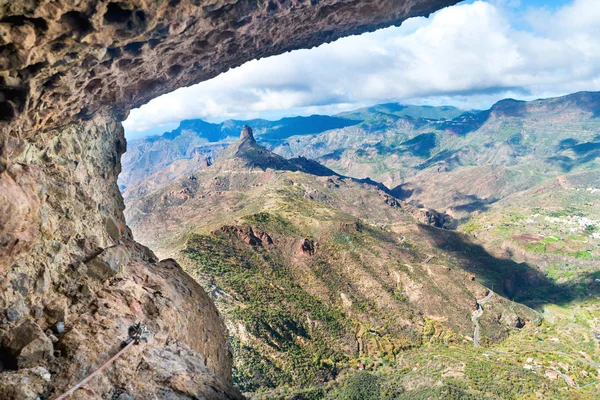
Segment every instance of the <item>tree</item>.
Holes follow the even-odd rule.
[[[378,377],[366,371],[360,371],[349,378],[339,393],[338,399],[343,400],[380,400],[380,385],[378,382]]]

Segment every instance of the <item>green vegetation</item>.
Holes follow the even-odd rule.
[[[209,276],[220,287],[235,295],[240,302],[229,310],[230,318],[243,324],[248,333],[257,339],[257,347],[244,346],[237,339],[231,342],[237,356],[234,376],[236,384],[244,391],[254,391],[260,388],[276,387],[285,383],[304,385],[315,382],[320,376],[335,376],[337,364],[346,360],[346,356],[335,343],[337,339],[350,331],[351,325],[347,317],[305,291],[293,281],[289,264],[278,254],[250,251],[238,242],[224,234],[210,236],[196,235],[189,238],[187,248],[182,252],[192,263],[193,267],[187,270],[193,274]],[[253,219],[279,224],[282,220],[261,215]],[[271,358],[264,356],[275,349],[282,359]]]
[[[573,366],[573,360],[560,355],[529,352],[519,354],[512,349],[503,350],[505,347],[479,350],[470,346],[450,346],[437,344],[403,352],[396,362],[379,366],[376,371],[347,371],[337,380],[310,390],[280,389],[266,392],[256,397],[263,399],[327,399],[331,400],[350,399],[390,400],[403,399],[407,400],[452,399],[460,400],[499,399],[515,400],[530,399],[570,399],[593,400],[599,392],[591,385],[579,390],[569,389],[561,379],[550,380],[545,375],[546,371],[552,371],[552,363],[565,363],[571,370],[570,374],[574,375],[573,367],[589,377],[578,375],[578,380],[580,387],[598,381],[595,369],[584,364]],[[535,360],[530,362],[532,370],[524,368],[528,359]],[[507,343],[513,347],[517,342]]]
[[[361,371],[348,378],[342,388],[337,393],[336,398],[340,400],[378,400],[382,397],[380,396],[381,388],[377,376],[365,371]]]
[[[292,223],[276,214],[265,212],[261,212],[259,213],[253,214],[243,217],[244,221],[265,231],[283,234],[298,234],[298,231]]]
[[[358,315],[377,315],[377,319],[386,321],[387,315],[373,300],[352,295],[350,311],[341,311],[339,293],[344,291],[348,297],[347,279],[331,263],[331,256],[341,257],[363,267],[375,279],[379,274],[364,262],[366,248],[378,255],[377,247],[391,239],[368,226],[359,231],[348,229],[336,230],[320,237],[320,252],[311,258],[310,273],[331,295],[326,299],[309,294],[299,283],[295,268],[280,250],[249,246],[238,238],[222,232],[206,235],[191,235],[183,253],[190,262],[186,268],[206,285],[208,291],[223,291],[227,297],[214,297],[229,320],[236,321],[243,333],[233,333],[231,344],[234,355],[234,381],[240,389],[257,399],[352,399],[521,399],[543,394],[554,399],[593,399],[594,385],[578,392],[578,397],[572,397],[562,380],[550,380],[543,374],[552,369],[552,363],[563,362],[570,365],[569,373],[581,387],[596,381],[595,368],[576,360],[583,357],[580,352],[595,354],[593,339],[578,339],[600,313],[591,311],[590,304],[576,307],[547,307],[544,315],[552,321],[530,320],[526,328],[507,330],[498,337],[495,315],[523,315],[518,303],[504,304],[500,298],[485,305],[486,311],[480,320],[482,341],[489,348],[477,349],[461,335],[437,319],[423,318],[421,331],[410,329],[389,335],[392,320],[376,325],[357,320]],[[278,214],[264,212],[244,217],[244,221],[252,224],[255,232],[268,230],[276,242],[306,233],[294,223]],[[425,274],[417,265],[395,260],[392,268],[423,284]],[[389,296],[399,305],[411,305],[402,285],[390,285]],[[569,273],[557,264],[548,270],[548,277],[578,279],[578,275]],[[424,258],[411,243],[403,243],[403,251],[417,259]],[[542,239],[544,245],[560,243],[563,239],[557,235]],[[472,246],[469,251],[470,259],[477,260],[483,250]],[[354,337],[361,338],[363,349],[357,352],[352,346]],[[525,369],[530,359],[536,359],[535,371]],[[355,371],[360,362],[368,371]]]

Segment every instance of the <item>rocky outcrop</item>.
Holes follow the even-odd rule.
[[[240,139],[244,140],[246,139],[248,140],[255,141],[255,140],[252,129],[249,127],[250,126],[244,125],[241,132]]]
[[[437,211],[432,209],[418,208],[413,210],[413,215],[416,220],[424,224],[434,226],[440,228],[448,228],[452,227],[452,218],[448,215]]]
[[[4,351],[4,364],[10,368],[17,369],[34,367],[53,356],[53,345],[51,340],[44,333],[38,325],[29,320],[26,320],[2,338],[2,348]]]
[[[248,60],[303,47],[310,47],[343,36],[398,23],[410,16],[426,14],[457,0],[379,0],[371,3],[342,0],[269,2],[172,0],[76,1],[59,0],[43,2],[0,2],[0,279],[4,290],[0,294],[0,308],[7,317],[1,327],[2,351],[13,360],[0,375],[0,398],[28,399],[50,393],[52,397],[81,379],[113,354],[127,335],[128,326],[137,321],[145,322],[154,334],[149,344],[137,346],[72,399],[128,398],[234,398],[239,395],[231,387],[231,359],[223,323],[208,296],[172,261],[157,262],[152,252],[135,243],[123,217],[124,205],[117,184],[121,156],[126,148],[121,122],[132,108],[173,89],[202,81]],[[14,340],[23,329],[32,340],[27,343]]]
[[[239,226],[228,225],[220,227],[220,231],[222,232],[236,237],[246,243],[252,246],[259,246],[272,245],[273,241],[269,234],[265,232],[257,231],[253,230],[252,226],[247,225]]]
[[[90,120],[58,130],[40,134],[32,141],[24,141],[22,155],[2,173],[0,195],[5,212],[0,216],[2,280],[4,289],[0,295],[0,309],[7,319],[0,327],[1,347],[5,372],[0,373],[0,397],[8,399],[31,399],[48,392],[56,396],[80,380],[114,354],[127,336],[128,327],[135,322],[144,322],[153,334],[149,345],[135,346],[123,360],[86,386],[85,394],[76,394],[74,398],[100,399],[118,397],[118,390],[135,398],[165,398],[182,390],[199,397],[212,392],[211,398],[234,398],[239,395],[231,388],[231,358],[224,326],[212,302],[200,287],[172,261],[158,262],[151,252],[134,242],[123,218],[123,204],[116,181],[120,168],[119,157],[126,147],[121,125],[105,115],[98,115]],[[135,375],[135,365],[149,366],[142,375]],[[43,378],[31,368],[44,368]],[[199,382],[213,382],[204,386]]]
[[[307,238],[303,238],[298,240],[297,249],[296,253],[300,255],[304,255],[313,256],[315,253],[315,244],[313,240]]]

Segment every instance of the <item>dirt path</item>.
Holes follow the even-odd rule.
[[[475,347],[481,347],[479,340],[479,330],[480,328],[477,320],[483,313],[483,309],[482,305],[491,299],[493,295],[492,291],[488,289],[489,291],[488,295],[482,299],[477,301],[477,311],[473,314],[472,319],[475,328],[473,338]]]

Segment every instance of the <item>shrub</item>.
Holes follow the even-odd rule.
[[[378,400],[381,398],[380,393],[380,385],[378,381],[378,377],[366,371],[360,371],[349,378],[339,392],[337,398],[340,400]]]

